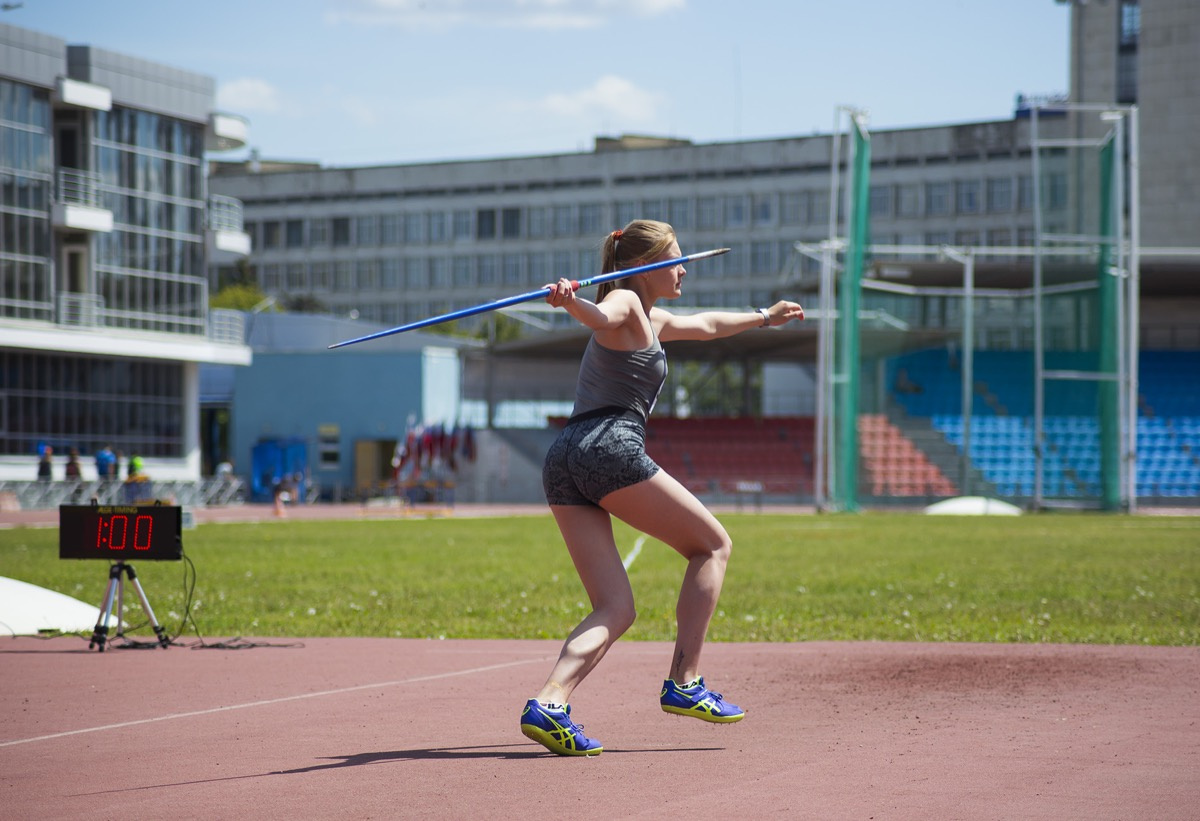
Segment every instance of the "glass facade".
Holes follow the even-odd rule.
[[[103,302],[103,313],[107,326],[164,332],[202,334],[206,331],[207,291],[205,272],[205,187],[203,171],[203,126],[152,113],[113,106],[113,110],[94,114],[93,166],[100,179],[102,205],[113,213],[113,232],[98,234],[94,240],[96,292]]]
[[[48,92],[0,79],[0,316],[20,319],[49,320],[54,318],[54,296],[51,260],[49,210],[53,181],[53,170],[50,103]]]
[[[85,457],[108,444],[115,450],[148,457],[181,458],[184,454],[184,366],[178,363],[78,356],[8,350],[0,351],[0,453],[36,455],[39,445],[50,445],[62,453],[75,446]]]

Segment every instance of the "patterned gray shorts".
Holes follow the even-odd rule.
[[[547,452],[543,470],[543,485],[548,503],[552,505],[598,505],[600,499],[612,492],[648,479],[658,473],[659,467],[645,452],[645,423],[639,418],[628,414],[596,417],[568,423]]]

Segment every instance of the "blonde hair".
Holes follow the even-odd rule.
[[[676,239],[673,227],[667,223],[653,220],[637,219],[628,223],[623,229],[610,233],[604,240],[601,253],[601,273],[609,273],[647,263],[664,254]],[[614,290],[627,287],[628,279],[600,283],[597,293],[597,303]]]

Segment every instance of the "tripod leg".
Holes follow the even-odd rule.
[[[107,637],[109,620],[111,621],[116,592],[119,583],[122,566],[119,562],[111,566],[109,572],[109,579],[104,598],[99,613],[99,617],[89,644],[89,649],[98,645],[99,653],[104,651]]]
[[[126,565],[126,573],[136,593],[162,648],[166,649],[170,644],[170,640],[161,626],[158,622],[141,585],[132,566]]]

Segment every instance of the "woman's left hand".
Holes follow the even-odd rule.
[[[804,320],[804,310],[800,304],[791,301],[781,300],[766,310],[768,315],[768,325],[773,327],[785,324],[793,319],[798,320]]]

